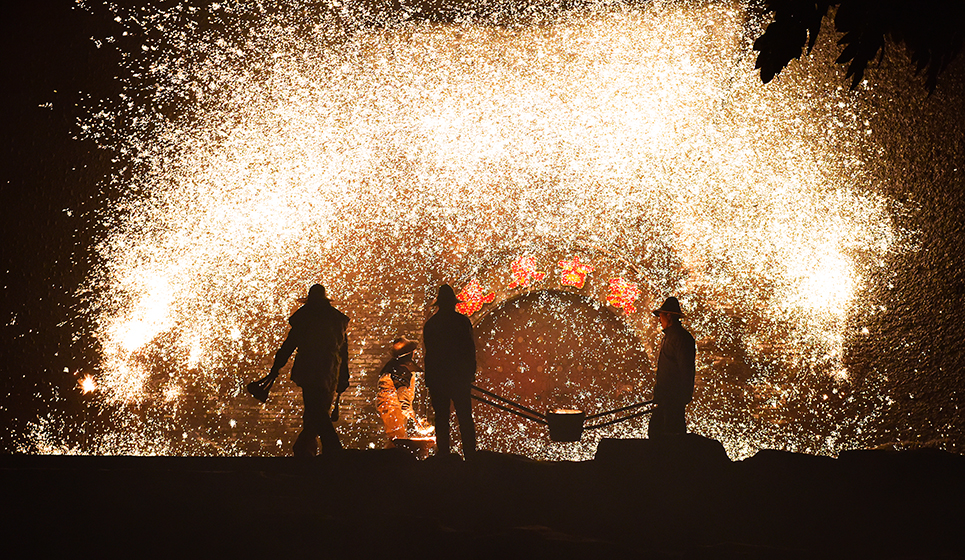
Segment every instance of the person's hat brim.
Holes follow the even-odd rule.
[[[686,315],[681,312],[671,311],[663,309],[654,309],[652,312],[655,317],[658,317],[661,313],[665,313],[676,316],[685,317]]]
[[[418,347],[418,343],[416,341],[407,339],[403,337],[400,341],[393,343],[392,348],[392,353],[394,357],[400,357],[411,353]]]
[[[685,314],[682,312],[679,301],[674,297],[668,297],[659,308],[652,311],[654,316],[658,318],[661,313],[665,313],[679,317],[685,317]]]

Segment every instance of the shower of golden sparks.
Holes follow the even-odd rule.
[[[540,254],[582,244],[611,248],[632,263],[637,276],[625,280],[654,294],[679,295],[686,305],[748,310],[761,319],[743,344],[752,358],[777,336],[783,357],[776,366],[841,377],[844,324],[866,271],[893,247],[894,237],[883,202],[866,193],[861,142],[869,133],[849,91],[831,88],[825,97],[802,95],[789,72],[767,88],[759,84],[742,34],[747,14],[736,4],[653,1],[641,7],[607,7],[555,14],[530,25],[406,22],[378,27],[353,26],[347,11],[310,13],[296,5],[273,5],[272,9],[228,5],[159,7],[118,15],[118,22],[146,29],[144,43],[127,54],[128,92],[116,103],[92,116],[85,129],[119,153],[117,183],[129,193],[104,219],[113,226],[99,249],[104,265],[90,280],[103,355],[97,382],[106,403],[173,402],[192,385],[228,399],[243,385],[237,365],[251,356],[270,356],[285,332],[284,318],[309,284],[323,281],[339,306],[396,325],[403,310],[387,295],[387,281],[408,294],[430,294],[427,277],[468,281],[475,266],[492,254]],[[722,440],[733,457],[770,442],[715,418],[695,419],[695,429]],[[432,274],[400,276],[396,270],[416,262]],[[353,342],[375,344],[379,335],[355,331]],[[186,429],[178,453],[197,452]],[[717,335],[703,330],[697,314],[693,327],[699,339]],[[158,452],[153,434],[140,452]],[[202,16],[219,25],[195,25]]]

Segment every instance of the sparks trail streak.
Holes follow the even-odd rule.
[[[333,15],[316,13],[308,20],[299,6],[279,6],[262,14],[242,13],[243,7],[163,8],[118,16],[149,39],[128,55],[128,98],[93,116],[86,127],[120,155],[130,195],[104,219],[117,221],[100,248],[105,264],[91,279],[103,359],[97,381],[100,404],[123,416],[121,403],[136,404],[174,437],[163,449],[180,453],[240,452],[236,440],[261,438],[257,424],[226,436],[216,449],[206,428],[184,429],[185,394],[201,391],[215,395],[225,415],[243,383],[237,369],[271,354],[281,337],[294,298],[319,279],[352,315],[372,317],[386,332],[354,332],[354,340],[377,347],[433,289],[431,278],[465,279],[492,254],[547,253],[555,262],[580,255],[555,254],[575,245],[608,248],[626,258],[633,282],[656,294],[677,293],[694,311],[692,322],[698,338],[716,340],[718,352],[737,350],[755,373],[751,384],[788,392],[790,383],[841,372],[846,313],[863,313],[854,296],[865,272],[896,243],[883,203],[864,192],[860,118],[849,93],[840,89],[825,99],[802,95],[790,72],[768,88],[758,85],[741,39],[744,14],[734,7],[653,1],[643,8],[601,8],[554,16],[536,26],[412,23],[357,29]],[[791,432],[750,430],[740,417],[788,399],[772,395],[739,403],[695,403],[695,428],[722,441],[734,457],[779,440],[782,447],[834,452],[837,441],[794,441]],[[592,442],[566,449],[534,440],[525,451],[535,456],[573,458],[592,453]],[[700,368],[709,392],[729,382],[726,371],[706,362]],[[737,336],[725,325],[734,315],[751,317],[752,326]],[[600,430],[595,437],[641,434],[638,425]],[[609,409],[609,396],[584,392],[577,397]],[[140,452],[156,452],[153,434]],[[404,304],[387,292],[410,294]],[[39,440],[58,436],[38,429]],[[91,452],[116,452],[104,445]]]

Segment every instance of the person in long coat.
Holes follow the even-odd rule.
[[[468,317],[456,311],[455,306],[459,301],[451,287],[447,284],[440,287],[434,304],[439,310],[424,324],[423,335],[425,354],[425,382],[430,395],[430,400],[435,413],[435,431],[438,455],[446,456],[450,454],[451,442],[449,419],[451,403],[456,412],[464,453],[467,458],[472,456],[476,449],[476,438],[471,406],[471,386],[474,381],[477,368],[472,326]]]
[[[648,433],[650,438],[686,433],[685,408],[694,396],[696,346],[694,337],[681,325],[680,320],[684,316],[677,298],[669,297],[660,308],[653,310],[653,314],[659,319],[664,335],[658,354],[656,377],[653,393],[653,400],[656,406],[650,420]]]
[[[298,351],[291,370],[291,378],[302,390],[304,406],[303,427],[292,447],[295,457],[315,456],[317,450],[317,438],[321,440],[323,454],[331,454],[343,449],[329,413],[337,393],[345,392],[349,384],[347,326],[350,318],[333,307],[322,285],[316,284],[311,287],[303,305],[289,319],[291,328],[283,344],[276,353],[269,376],[273,378],[277,376],[294,351]]]

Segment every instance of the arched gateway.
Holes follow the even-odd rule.
[[[590,414],[645,400],[652,384],[651,359],[639,335],[616,313],[603,304],[578,293],[559,290],[539,290],[526,293],[505,301],[477,319],[475,327],[478,366],[477,385],[534,410],[544,413],[557,408],[577,408]],[[521,440],[546,439],[546,427],[527,422],[492,407],[477,404],[474,411],[480,431],[480,442],[485,448],[508,452],[519,451]]]
[[[645,278],[629,260],[599,249],[586,247],[558,248],[551,250],[495,255],[458,280],[449,280],[463,301],[457,308],[470,317],[474,325],[478,360],[477,386],[543,414],[555,408],[577,408],[590,415],[647,400],[651,386],[655,347],[659,334],[649,310],[661,294],[653,295]],[[481,447],[492,450],[523,453],[548,443],[548,428],[478,402],[474,407]]]

